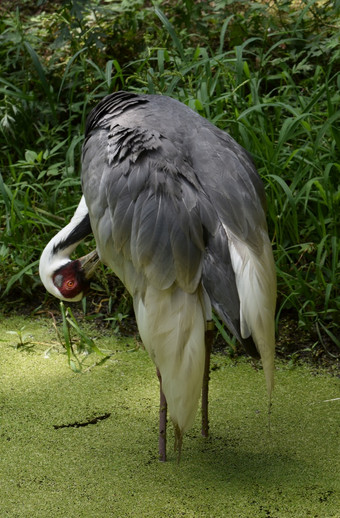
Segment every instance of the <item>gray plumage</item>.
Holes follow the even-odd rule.
[[[103,99],[88,118],[83,154],[82,184],[98,248],[103,260],[113,268],[134,296],[136,290],[141,291],[146,281],[162,291],[175,283],[185,292],[192,293],[202,285],[217,313],[240,342],[255,356],[256,350],[251,337],[242,337],[240,330],[240,302],[228,244],[227,227],[234,236],[247,244],[255,254],[260,255],[263,243],[259,237],[259,228],[266,230],[264,188],[248,153],[228,135],[176,100],[156,95],[136,95],[120,91]],[[118,256],[131,262],[135,271],[132,279],[126,279]]]

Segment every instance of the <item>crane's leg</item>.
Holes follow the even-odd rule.
[[[166,459],[166,437],[167,415],[167,402],[164,394],[162,390],[162,381],[159,369],[157,369],[157,375],[159,380],[160,388],[160,399],[159,422],[159,460],[165,463]]]
[[[207,322],[207,327],[205,333],[205,360],[203,381],[202,390],[202,430],[201,432],[203,437],[208,437],[209,433],[208,406],[208,393],[209,389],[210,369],[210,359],[214,334],[214,322],[211,320]]]

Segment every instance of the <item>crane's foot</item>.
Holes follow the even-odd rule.
[[[160,373],[157,368],[157,375],[159,380],[160,386],[160,399],[159,422],[159,460],[165,463],[166,459],[166,439],[167,417],[167,402],[164,394],[162,390],[162,381]]]
[[[214,323],[212,320],[207,322],[207,328],[205,334],[205,361],[203,381],[202,390],[202,428],[201,432],[203,437],[208,437],[209,433],[208,406],[208,393],[209,389],[210,369],[210,360],[213,340],[214,338]]]

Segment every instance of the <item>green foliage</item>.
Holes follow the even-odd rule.
[[[101,359],[92,366],[102,365],[110,358],[112,354],[105,355],[97,346],[95,342],[79,324],[70,308],[65,309],[63,302],[61,302],[60,307],[62,319],[62,332],[59,331],[55,324],[55,327],[59,341],[66,351],[69,365],[74,372],[80,373],[83,369],[83,364],[89,354],[96,353]],[[77,341],[74,340],[76,336]]]
[[[32,347],[33,349],[34,345],[31,341],[30,336],[22,333],[24,332],[25,326],[22,326],[19,330],[11,331],[7,331],[6,334],[13,335],[15,336],[18,341],[14,347],[15,349],[23,351],[29,351]]]
[[[266,186],[268,201],[268,221],[278,272],[278,317],[288,311],[326,348],[330,342],[339,345],[339,217],[340,211],[339,116],[339,29],[336,6],[331,2],[277,0],[273,2],[197,2],[190,0],[146,3],[142,0],[114,2],[68,0],[55,3],[26,1],[23,10],[0,10],[0,227],[3,231],[0,240],[0,287],[3,297],[28,297],[35,293],[40,284],[37,272],[39,254],[47,241],[71,216],[80,198],[79,161],[86,115],[97,100],[107,93],[123,88],[140,92],[161,93],[175,97],[227,131],[251,153]],[[125,316],[125,311],[118,310],[111,319],[115,327]]]

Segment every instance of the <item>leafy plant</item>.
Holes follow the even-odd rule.
[[[16,348],[22,350],[28,350],[34,347],[34,343],[32,343],[30,335],[22,333],[24,332],[25,326],[24,326],[19,329],[19,330],[12,331],[8,331],[5,333],[12,335],[14,335],[18,340],[18,344],[17,342]]]
[[[62,333],[59,332],[57,326],[55,325],[59,341],[66,351],[69,365],[74,372],[82,372],[84,361],[88,355],[95,353],[102,358],[93,365],[95,366],[103,365],[111,357],[113,353],[106,355],[96,346],[95,342],[81,327],[78,323],[70,308],[65,309],[63,302],[60,302],[60,307],[62,319]],[[74,336],[72,336],[72,331]]]

